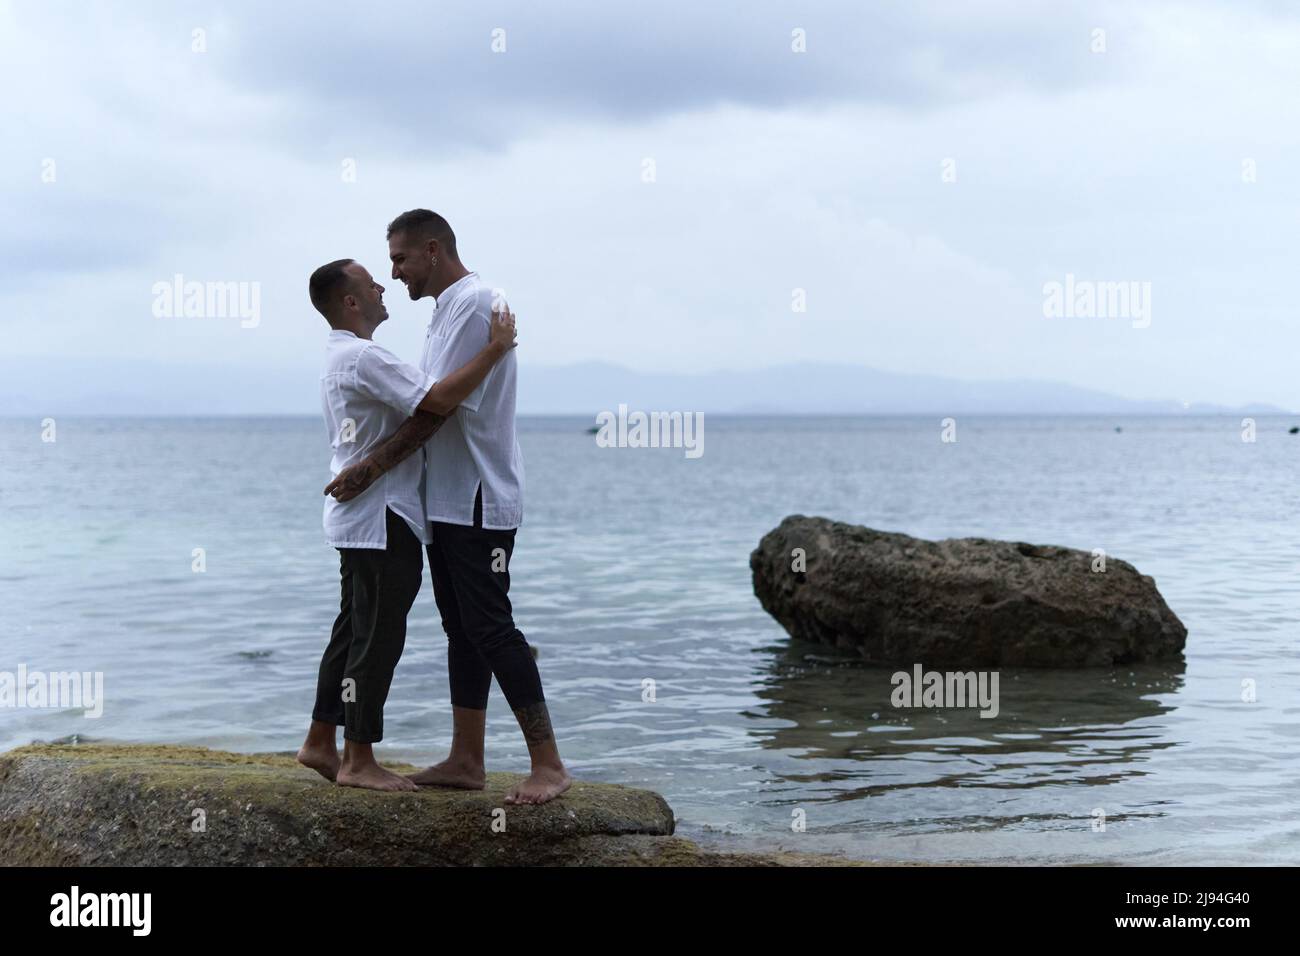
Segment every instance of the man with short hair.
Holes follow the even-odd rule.
[[[407,615],[420,588],[423,570],[422,547],[428,540],[419,486],[420,461],[414,458],[381,477],[367,492],[345,502],[326,498],[323,521],[328,540],[340,552],[341,607],[319,669],[316,701],[307,738],[296,759],[341,785],[391,791],[416,789],[413,782],[378,765],[372,745],[383,738],[383,712],[393,673],[404,646]],[[362,266],[350,259],[340,259],[316,269],[309,282],[309,298],[331,326],[321,384],[322,407],[334,454],[331,467],[335,475],[370,451],[408,416],[420,410],[442,421],[479,386],[492,367],[514,347],[514,317],[493,315],[485,343],[461,368],[433,376],[405,363],[371,340],[375,330],[388,316],[381,287]],[[336,728],[344,725],[345,748],[341,760],[337,751]]]
[[[544,803],[562,794],[572,783],[559,754],[532,649],[513,621],[508,564],[522,517],[523,465],[515,433],[516,359],[511,353],[461,403],[444,427],[435,431],[430,416],[414,415],[365,460],[337,477],[326,490],[345,501],[423,447],[426,451],[425,501],[430,537],[428,552],[436,599],[448,639],[448,665],[453,718],[452,750],[446,759],[411,777],[416,784],[482,789],[485,784],[484,747],[487,700],[493,675],[517,719],[530,752],[531,773],[504,796],[507,803]],[[460,262],[454,231],[443,217],[424,208],[400,214],[387,228],[393,279],[403,281],[412,300],[433,296],[435,303],[420,367],[437,376],[474,354],[486,339],[494,292]]]

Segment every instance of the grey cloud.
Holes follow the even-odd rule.
[[[1130,66],[1120,57],[1100,71],[1088,52],[1089,33],[1099,18],[1120,25],[1127,17],[1108,3],[1062,3],[1038,8],[1005,1],[968,6],[933,0],[914,3],[821,2],[797,8],[773,1],[708,5],[671,0],[634,6],[565,3],[541,5],[479,4],[454,7],[409,1],[362,8],[296,2],[241,7],[213,15],[208,57],[227,82],[253,93],[291,99],[280,133],[314,146],[348,142],[358,128],[432,146],[492,146],[566,119],[630,122],[726,102],[762,108],[860,102],[912,108],[939,106],[1015,90],[1060,90],[1116,79]],[[181,39],[204,16],[201,8],[136,12]],[[808,53],[791,53],[791,30],[806,30]],[[506,53],[491,52],[492,30],[505,30]]]
[[[139,265],[151,259],[158,244],[165,243],[170,235],[182,235],[187,227],[178,210],[151,196],[135,192],[120,197],[84,195],[61,183],[30,187],[23,193],[12,191],[6,195],[6,222],[0,229],[0,276],[27,281],[46,275],[78,275]]]

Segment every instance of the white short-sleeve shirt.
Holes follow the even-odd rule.
[[[428,520],[472,526],[476,493],[481,485],[483,502],[482,525],[485,529],[510,530],[522,524],[523,463],[515,432],[516,382],[517,363],[513,349],[494,365],[482,382],[425,445],[425,502]],[[421,368],[434,380],[440,379],[469,362],[489,343],[493,293],[472,271],[438,295],[427,333]]]
[[[334,454],[330,464],[332,475],[360,460],[393,433],[414,412],[436,380],[370,340],[360,339],[350,331],[332,330],[329,336],[321,382],[322,409]],[[386,507],[404,519],[423,544],[429,542],[420,493],[421,456],[412,454],[386,473],[361,494],[345,503],[326,495],[323,522],[328,543],[335,548],[386,549]]]

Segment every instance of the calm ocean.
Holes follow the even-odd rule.
[[[1300,435],[1288,435],[1291,419],[1259,418],[1257,442],[1243,443],[1240,418],[958,418],[957,443],[941,443],[939,418],[706,418],[704,456],[688,460],[681,449],[599,449],[586,418],[520,420],[527,479],[524,519],[511,569],[517,622],[535,645],[562,752],[576,776],[657,790],[673,805],[682,835],[732,846],[831,852],[872,859],[1166,863],[1300,863],[1300,552]],[[296,750],[308,723],[316,668],[338,603],[337,553],[325,546],[319,521],[329,453],[319,419],[58,419],[55,442],[43,442],[40,420],[0,420],[0,607],[0,670],[103,671],[104,716],[52,709],[0,709],[0,748],[67,737],[187,743],[244,751]],[[747,557],[762,535],[790,513],[817,515],[930,538],[977,535],[1105,550],[1149,573],[1189,631],[1185,664],[1087,671],[1002,671],[999,717],[981,720],[975,711],[892,709],[890,670],[835,664],[825,648],[793,644],[753,598]],[[394,681],[381,756],[421,763],[441,756],[450,740],[445,644],[427,583]],[[497,688],[489,706],[488,769],[525,771],[526,750]],[[192,570],[199,547],[207,569]]]

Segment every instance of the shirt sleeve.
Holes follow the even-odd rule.
[[[472,295],[457,304],[457,313],[463,310],[463,314],[453,314],[449,325],[451,329],[439,363],[440,367],[445,370],[443,377],[467,364],[488,345],[490,334],[489,322],[477,310],[478,298]],[[477,413],[489,381],[498,367],[494,366],[460,406]]]
[[[436,380],[416,367],[402,361],[395,355],[379,345],[371,344],[362,350],[358,356],[356,366],[356,388],[360,393],[398,409],[408,416],[413,414]]]

